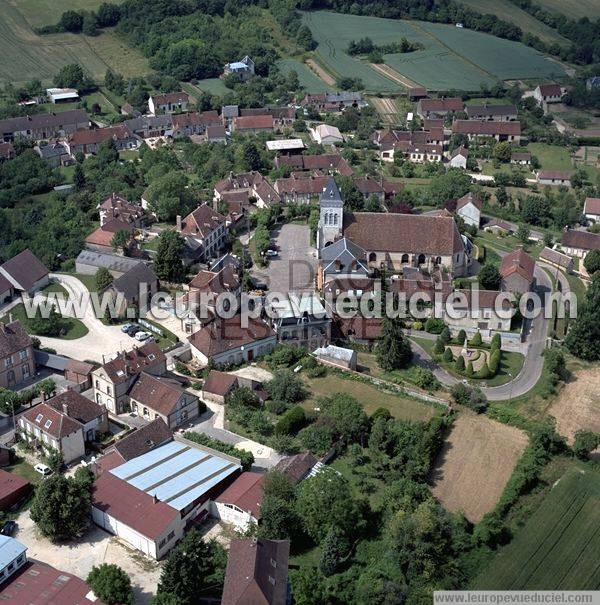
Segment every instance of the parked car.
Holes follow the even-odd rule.
[[[46,465],[41,463],[39,463],[34,466],[34,470],[39,473],[43,476],[46,477],[52,474],[53,471]]]
[[[148,332],[144,331],[139,331],[134,335],[135,340],[140,341],[140,342],[148,340],[151,336],[152,335]]]
[[[128,333],[130,329],[134,328],[134,324],[128,323],[125,324],[121,326],[121,331],[125,333]]]
[[[14,520],[10,520],[5,522],[1,530],[0,529],[0,534],[7,536],[12,536],[17,528],[17,524]]]
[[[140,332],[143,329],[137,324],[131,324],[129,329],[128,329],[126,333],[131,337],[134,337],[136,333]]]
[[[271,258],[279,256],[277,250],[269,249],[266,251],[266,255]]]

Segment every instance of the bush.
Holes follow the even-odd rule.
[[[289,367],[299,361],[302,357],[304,353],[303,349],[287,345],[279,345],[272,353],[265,358],[270,368],[275,369],[279,367]]]
[[[289,435],[275,435],[271,437],[269,443],[270,447],[271,447],[279,453],[289,455],[297,454],[300,450],[299,446],[297,442],[294,438]]]
[[[281,400],[289,403],[293,403],[303,400],[307,395],[307,391],[301,379],[290,370],[281,370],[276,373],[272,380],[265,384],[265,388],[271,399]]]
[[[492,351],[495,350],[500,350],[501,348],[501,335],[497,333],[494,335],[491,340],[490,347]]]
[[[456,359],[455,363],[455,367],[456,371],[462,374],[465,370],[465,363],[463,355],[459,355]]]
[[[289,409],[290,405],[289,403],[281,400],[268,400],[265,405],[266,409],[273,414],[280,415],[284,413]]]
[[[458,344],[463,345],[464,345],[465,342],[467,337],[464,329],[461,329],[458,334],[457,336],[457,340]]]
[[[479,413],[483,413],[487,407],[487,399],[481,390],[477,388],[474,388],[459,382],[452,386],[450,390],[450,394],[455,402],[470,408]]]
[[[423,323],[419,321],[416,321],[412,323],[412,329],[416,331],[424,330],[423,329]]]
[[[439,382],[431,370],[425,369],[427,368],[417,367],[415,371],[415,384],[419,387],[425,390],[432,391],[437,390],[440,386]],[[388,413],[389,416],[389,410]]]
[[[480,333],[476,332],[473,336],[469,344],[472,346],[478,347],[482,345],[482,338]]]
[[[443,357],[443,361],[449,363],[453,361],[453,355],[452,350],[448,347],[444,350]]]
[[[575,433],[573,448],[574,455],[583,460],[587,459],[591,452],[600,446],[600,434],[585,430],[580,430]]]
[[[451,342],[451,335],[450,331],[448,327],[445,327],[440,334],[440,339],[444,345],[446,345]]]
[[[441,355],[445,352],[445,348],[444,345],[439,338],[438,338],[435,343],[433,350],[433,352],[437,355]]]
[[[275,434],[280,435],[284,434],[291,435],[296,434],[306,424],[306,414],[304,409],[300,406],[295,406],[295,407],[287,411],[281,419],[278,422],[275,427]]]
[[[425,323],[425,328],[426,332],[436,334],[441,334],[445,327],[443,320],[434,318],[428,318]]]
[[[491,373],[489,368],[487,362],[484,362],[480,369],[476,372],[475,377],[479,379],[486,379],[491,377]]]
[[[323,455],[332,447],[334,440],[334,429],[326,423],[320,423],[318,422],[301,430],[298,435],[299,440],[307,450],[316,455]]]
[[[252,453],[245,450],[238,449],[233,446],[209,437],[202,433],[188,431],[183,434],[186,439],[232,456],[240,460],[243,470],[249,471],[254,463],[255,459]]]
[[[465,373],[468,378],[472,378],[474,375],[473,363],[470,361],[469,361],[466,367],[466,369]]]
[[[502,351],[500,349],[496,349],[491,352],[488,363],[489,367],[490,375],[494,376],[499,372],[502,355]]]

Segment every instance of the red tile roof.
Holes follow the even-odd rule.
[[[13,322],[6,324],[0,321],[0,359],[17,352],[32,346],[32,340],[18,319]]]
[[[106,408],[85,397],[74,390],[70,389],[51,398],[46,403],[59,412],[65,414],[83,424],[86,424],[106,413]]]
[[[32,427],[38,428],[43,433],[45,433],[56,439],[61,439],[78,431],[82,431],[83,425],[78,421],[55,409],[50,405],[46,403],[42,403],[25,412],[21,415],[31,423]]]
[[[571,176],[573,175],[573,171],[546,170],[539,170],[537,174],[539,180],[570,180]]]
[[[584,203],[584,214],[589,214],[600,215],[600,198],[595,198],[587,197]]]
[[[134,384],[129,393],[131,398],[150,408],[154,411],[167,417],[174,412],[179,401],[185,393],[183,389],[168,379],[153,376],[149,374],[142,372]]]
[[[464,120],[454,120],[452,127],[454,133],[490,136],[499,135],[521,136],[521,125],[519,121],[506,121],[502,122],[494,121]]]
[[[533,281],[535,266],[535,260],[522,249],[518,249],[506,255],[502,260],[500,271],[502,278],[505,279],[514,273],[518,273],[520,275],[530,283]]]
[[[233,125],[235,131],[243,130],[264,129],[274,129],[274,118],[270,115],[259,115],[257,116],[247,116],[234,118]]]
[[[179,92],[175,92],[156,94],[151,96],[155,105],[163,105],[177,103],[189,103],[189,95],[186,93],[181,91]]]
[[[463,102],[461,98],[455,97],[447,97],[449,98],[433,99],[421,99],[420,104],[421,110],[424,112],[451,111],[461,111],[463,108]]]
[[[158,500],[143,491],[116,477],[109,471],[104,471],[93,484],[92,493],[92,507],[102,511],[146,537],[152,540],[159,538],[174,521],[180,518],[179,512],[167,504]]]
[[[579,230],[569,230],[563,233],[561,241],[563,247],[569,247],[584,250],[593,250],[600,249],[600,234],[596,234]]]
[[[224,396],[228,395],[235,386],[237,386],[238,382],[237,376],[216,370],[211,370],[202,388],[203,392],[211,393],[217,395]]]
[[[219,503],[232,504],[249,513],[256,519],[260,519],[261,514],[260,509],[264,495],[263,488],[265,475],[260,473],[248,472],[242,472],[228,488],[217,497],[215,501]]]
[[[99,144],[110,139],[119,140],[134,138],[134,134],[126,124],[120,124],[119,125],[91,130],[80,130],[73,133],[69,138],[70,145],[75,146],[82,145]]]
[[[187,216],[183,220],[181,224],[181,233],[185,235],[206,237],[220,225],[225,223],[225,217],[214,210],[206,204],[202,204]]]
[[[156,368],[162,365],[166,362],[166,357],[156,342],[150,342],[126,352],[120,352],[116,358],[104,364],[102,368],[112,382],[116,384],[129,380],[131,376],[136,375],[145,370]]]
[[[0,469],[0,503],[6,498],[30,485],[29,481],[28,481],[19,475]]]
[[[543,97],[552,96],[559,96],[563,93],[561,87],[559,84],[555,84],[549,83],[551,84],[542,84],[538,86]]]
[[[456,201],[456,209],[459,210],[471,202],[477,209],[481,211],[483,205],[481,200],[477,196],[471,192],[470,192],[465,195]]]

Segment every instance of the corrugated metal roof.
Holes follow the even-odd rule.
[[[52,354],[39,350],[35,350],[34,354],[37,364],[56,370],[65,371],[70,360],[69,358],[54,354]]]
[[[177,442],[170,442],[111,470],[112,474],[139,489],[176,509],[181,510],[228,476],[240,469],[240,465],[193,446]]]
[[[4,569],[7,565],[16,559],[22,553],[26,552],[27,548],[17,540],[11,537],[5,536],[0,534],[0,569]]]

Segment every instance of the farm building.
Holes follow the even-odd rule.
[[[33,489],[32,485],[25,479],[17,474],[8,472],[4,470],[0,469],[0,511],[7,512],[14,506],[25,498]]]
[[[481,212],[483,205],[482,201],[477,196],[471,192],[470,192],[457,200],[456,205],[456,212],[468,225],[472,225],[478,228],[480,227],[481,217]]]
[[[269,115],[257,115],[255,116],[242,116],[234,118],[232,122],[232,131],[242,134],[258,134],[264,132],[272,132],[275,127],[275,122],[273,116]]]
[[[571,182],[570,180],[573,175],[573,171],[542,170],[539,170],[536,174],[538,183],[542,185],[571,187]]]
[[[548,247],[544,247],[539,256],[539,260],[556,267],[564,270],[569,273],[573,271],[573,260],[570,256],[561,253]]]
[[[462,99],[457,97],[448,98],[430,99],[422,99],[417,102],[417,115],[424,119],[428,118],[443,117],[452,113],[462,111],[464,105]]]
[[[299,155],[305,147],[305,145],[302,139],[284,139],[282,140],[271,140],[266,142],[266,146],[269,151],[275,151],[280,154],[289,155]]]
[[[223,404],[227,396],[235,390],[239,386],[237,376],[216,370],[211,370],[202,387],[202,396],[203,400],[208,400],[216,403]]]
[[[118,150],[137,149],[140,143],[133,132],[127,125],[123,124],[92,130],[83,130],[77,131],[70,135],[66,142],[69,153],[74,156],[80,152],[86,155],[97,153],[102,143],[113,140]]]
[[[531,154],[528,152],[513,152],[511,155],[511,164],[527,165],[531,165]]]
[[[341,133],[337,127],[325,124],[321,124],[313,128],[309,129],[310,133],[312,139],[319,144],[328,145],[333,145],[344,142],[344,139]]]
[[[469,120],[505,121],[513,121],[518,119],[518,111],[515,105],[486,104],[482,105],[470,105],[466,106],[466,112]]]
[[[472,120],[454,120],[452,128],[454,134],[459,134],[466,135],[469,140],[475,140],[482,137],[491,137],[499,141],[519,142],[521,138],[521,125],[519,121],[507,121],[503,122]]]
[[[154,137],[171,136],[173,127],[173,116],[170,114],[159,114],[161,115],[140,116],[127,120],[122,123],[136,135],[144,139]]]
[[[571,256],[582,258],[591,250],[600,250],[600,234],[596,234],[585,231],[577,230],[568,230],[563,233],[561,241],[561,245],[565,253]]]
[[[545,104],[560,103],[565,92],[565,90],[558,84],[548,83],[550,84],[539,84],[534,90],[533,95],[540,105],[544,106]]]
[[[13,257],[0,266],[0,276],[3,276],[11,285],[14,290],[31,295],[43,288],[49,283],[49,271],[41,261],[28,249],[27,249]]]
[[[76,260],[76,272],[85,275],[95,275],[100,267],[107,268],[113,277],[117,277],[124,274],[139,263],[139,260],[108,253],[103,253],[90,250],[82,250]]]
[[[66,137],[80,130],[89,130],[91,123],[88,115],[82,108],[60,112],[44,113],[0,120],[0,140],[12,141],[19,137],[36,141]]]
[[[584,216],[587,221],[596,222],[600,222],[600,198],[593,198],[589,197],[585,199],[583,211]]]
[[[0,582],[4,582],[19,571],[23,567],[27,564],[27,557],[26,555],[27,547],[20,542],[13,538],[5,535],[0,535]]]
[[[276,163],[277,167],[288,166],[295,172],[299,172],[306,171],[311,172],[317,170],[329,174],[338,173],[344,176],[352,176],[354,172],[346,160],[341,154],[332,154],[310,155],[300,155],[280,156],[276,158]]]
[[[255,62],[248,56],[244,56],[240,61],[229,63],[224,66],[224,75],[228,75],[233,74],[237,75],[242,82],[247,80],[254,76],[255,70]]]
[[[127,542],[134,548],[155,559],[160,559],[181,539],[187,526],[193,520],[200,521],[208,515],[211,502],[242,469],[238,459],[185,440],[171,441],[122,463],[117,459],[105,461],[104,466],[98,465],[98,477],[94,484],[92,494],[92,519],[97,525]]]
[[[306,110],[309,107],[317,111],[334,112],[339,112],[346,108],[351,107],[360,108],[366,105],[360,92],[332,92],[311,94],[307,94],[299,105]]]
[[[74,160],[70,154],[66,145],[59,141],[57,141],[49,144],[37,146],[33,148],[43,160],[50,166],[54,168],[71,164]]]
[[[296,485],[305,479],[314,476],[324,465],[314,456],[311,453],[305,452],[287,457],[279,461],[275,467],[276,470],[284,474]]]
[[[517,228],[516,224],[497,218],[493,218],[484,225],[484,230],[487,231],[498,234],[503,233],[509,234],[515,232]]]
[[[77,102],[79,99],[79,95],[77,90],[72,88],[52,88],[45,90],[49,101],[54,104],[65,103]]]
[[[414,102],[428,97],[428,93],[425,87],[412,87],[408,89],[408,96],[409,100]]]

